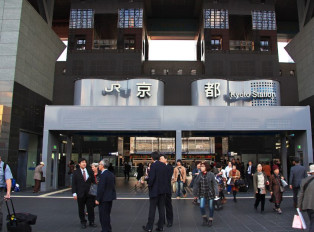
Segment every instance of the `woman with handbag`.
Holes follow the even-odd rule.
[[[95,183],[92,183],[89,191],[89,194],[95,197],[94,202],[95,202],[97,194],[97,188],[99,181],[100,176],[99,169],[98,170],[99,164],[97,163],[92,163],[91,166],[92,171],[93,171]],[[96,207],[96,204],[93,206]]]
[[[237,185],[235,185],[235,182],[240,179],[241,175],[239,169],[238,171],[235,164],[234,166],[233,164],[232,169],[229,173],[229,177],[231,180],[229,183],[230,187],[231,185],[232,187],[231,191],[232,189],[234,200],[233,198],[234,202],[237,202],[236,196],[238,191],[239,191],[239,189]]]
[[[257,171],[253,176],[253,182],[255,197],[256,198],[254,206],[255,210],[257,210],[257,208],[260,202],[261,202],[261,213],[265,212],[264,211],[265,201],[266,190],[266,186],[269,185],[268,178],[267,180],[267,176],[262,170],[262,166],[263,165],[259,164],[257,166]]]
[[[227,180],[227,184],[229,180],[230,179],[229,174],[232,169],[232,164],[229,160],[228,165],[225,169],[225,173]],[[232,185],[228,184],[227,185],[227,194],[229,195],[231,191],[232,187]]]
[[[215,176],[212,172],[210,172],[211,168],[209,163],[205,162],[201,164],[201,173],[196,177],[193,185],[193,189],[194,199],[200,199],[200,209],[203,220],[202,226],[206,226],[204,225],[212,226],[213,221],[214,209],[214,197],[218,198],[219,193],[218,190],[218,186],[216,181]],[[208,203],[209,211],[209,218],[207,219],[205,207],[207,202]]]
[[[272,209],[279,214],[283,213],[282,212],[281,208],[280,210],[280,205],[282,201],[282,197],[284,190],[284,188],[281,180],[285,178],[280,174],[279,168],[277,165],[273,165],[273,173],[270,178],[269,189],[270,189],[271,197],[270,201],[275,204],[275,207]]]

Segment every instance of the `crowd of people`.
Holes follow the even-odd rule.
[[[255,197],[254,209],[257,211],[260,205],[260,212],[263,213],[265,209],[265,199],[268,191],[270,194],[270,201],[273,205],[274,212],[282,215],[281,204],[285,187],[289,186],[293,191],[294,206],[302,210],[306,210],[310,219],[312,231],[314,230],[313,222],[314,218],[314,182],[310,185],[311,182],[314,178],[314,165],[310,165],[310,173],[304,168],[297,157],[294,161],[294,165],[290,171],[290,176],[288,184],[282,173],[279,163],[274,163],[271,167],[269,163],[255,165],[250,161],[244,169],[244,165],[233,159],[226,163],[215,163],[207,161],[202,162],[198,161],[193,162],[191,166],[192,179],[188,186],[188,173],[181,160],[177,160],[175,165],[168,163],[167,156],[154,151],[152,154],[152,162],[145,167],[142,163],[138,165],[135,176],[137,180],[135,187],[147,185],[149,192],[149,200],[150,204],[147,222],[142,228],[145,231],[153,231],[156,209],[157,207],[159,216],[156,231],[163,231],[165,224],[168,228],[173,226],[172,194],[174,193],[177,199],[187,196],[186,188],[191,188],[194,198],[193,203],[199,207],[203,226],[212,226],[214,219],[214,209],[216,204],[226,204],[225,192],[233,195],[233,201],[237,203],[237,194],[241,188],[252,191]],[[112,231],[110,221],[110,214],[112,206],[112,201],[116,199],[115,182],[114,172],[107,161],[103,160],[98,163],[93,163],[89,170],[85,159],[80,159],[78,165],[79,167],[73,171],[72,184],[72,188],[73,196],[77,201],[79,212],[79,216],[82,228],[86,228],[87,224],[86,215],[89,222],[89,226],[95,227],[94,218],[94,207],[99,205],[99,216],[103,232]],[[125,178],[129,179],[129,174],[125,174]],[[208,207],[208,215],[206,212],[206,207]],[[85,206],[87,210],[85,213]]]

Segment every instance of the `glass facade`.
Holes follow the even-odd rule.
[[[229,29],[229,21],[228,10],[220,9],[204,9],[204,28],[217,29]]]
[[[90,9],[71,9],[70,16],[69,28],[72,29],[93,28],[94,26],[94,10]]]
[[[119,10],[118,17],[119,15],[118,22],[118,28],[142,28],[143,22],[143,9],[138,8],[136,9],[119,9]]]
[[[252,29],[255,30],[276,30],[276,15],[274,11],[252,11]]]
[[[257,82],[251,82],[251,92],[268,93],[272,93],[279,94],[281,93],[277,93],[277,87],[275,82],[261,81]],[[271,98],[253,98],[252,102],[252,106],[276,106],[278,105],[276,96]]]

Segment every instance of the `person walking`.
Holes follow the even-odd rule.
[[[139,163],[138,167],[137,168],[137,177],[136,175],[137,183],[135,185],[136,188],[138,184],[141,187],[143,187],[144,181],[143,183],[143,178],[142,178],[144,175],[144,167],[142,163]]]
[[[33,188],[33,193],[36,193],[40,191],[41,182],[43,177],[43,172],[42,168],[44,167],[44,163],[42,162],[40,162],[40,164],[36,166],[34,173],[34,177],[33,177],[35,181],[34,190]]]
[[[232,167],[232,169],[229,173],[229,178],[231,178],[231,183],[232,189],[231,189],[233,193],[234,201],[235,202],[237,202],[236,196],[238,191],[239,191],[239,189],[237,185],[236,186],[236,181],[240,179],[241,175],[239,170],[237,170],[235,163]]]
[[[224,204],[226,203],[226,199],[223,191],[224,189],[225,184],[226,180],[225,170],[223,169],[222,168],[221,164],[219,163],[217,163],[216,168],[217,166],[218,173],[216,175],[216,180],[218,183],[219,198],[221,199],[222,204]]]
[[[72,183],[73,173],[75,169],[75,164],[73,160],[72,160],[71,161],[70,160],[68,164],[69,172],[68,170],[69,180],[69,184],[70,182],[69,187],[69,188],[73,187],[71,185]]]
[[[111,222],[110,216],[112,207],[113,200],[116,200],[115,179],[114,174],[108,170],[109,164],[108,160],[103,160],[99,162],[99,168],[100,172],[96,199],[95,204],[100,206],[99,207],[99,217],[102,229],[101,232],[110,232],[112,231]]]
[[[176,191],[177,199],[180,199],[181,195],[181,190],[184,198],[185,196],[186,198],[186,192],[184,186],[184,185],[186,181],[186,170],[184,166],[183,168],[182,162],[181,160],[177,160],[177,165],[174,169],[174,179],[176,182]]]
[[[270,178],[269,185],[269,187],[271,195],[271,202],[275,204],[275,207],[272,209],[279,214],[283,213],[282,212],[281,208],[280,210],[280,205],[282,201],[282,197],[284,188],[282,185],[281,179],[285,179],[283,178],[285,177],[281,176],[279,168],[277,165],[273,165],[273,173]]]
[[[79,168],[78,169],[74,171],[73,175],[72,186],[72,193],[75,200],[77,201],[79,213],[79,217],[81,222],[81,227],[82,229],[86,229],[86,224],[87,222],[85,218],[85,214],[84,210],[86,205],[88,215],[89,225],[89,226],[94,227],[98,226],[94,223],[95,216],[94,218],[94,196],[90,195],[89,192],[91,184],[96,182],[95,181],[94,174],[91,170],[86,168],[87,164],[86,159],[82,158],[80,158],[78,162],[79,166]]]
[[[124,167],[124,173],[125,179],[129,180],[130,175],[131,167],[127,162],[125,162]]]
[[[268,181],[267,175],[262,171],[263,168],[261,164],[258,164],[256,173],[253,176],[253,183],[255,196],[256,200],[255,201],[254,208],[257,210],[259,204],[261,201],[261,213],[265,212],[264,211],[265,201],[266,190],[266,186],[269,184]]]
[[[226,176],[227,178],[227,184],[229,179],[230,179],[229,174],[232,169],[232,164],[229,160],[228,165],[225,169]],[[227,187],[227,194],[229,195],[231,191],[232,187],[232,185],[228,184]]]
[[[202,226],[206,226],[204,225],[212,226],[213,222],[214,210],[214,200],[215,196],[217,198],[219,194],[218,190],[218,186],[216,181],[215,176],[211,171],[211,168],[209,163],[205,162],[201,164],[201,172],[196,178],[194,182],[193,189],[193,194],[195,199],[200,199],[200,209],[203,220]],[[205,209],[206,203],[208,203],[209,211],[209,218],[207,218]]]
[[[7,164],[2,161],[2,157],[0,155],[0,231],[2,231],[3,221],[3,211],[2,206],[3,208],[3,203],[5,200],[6,199],[10,199],[11,193],[11,189],[12,183],[11,179],[13,179],[13,176],[10,168],[8,164]]]
[[[168,163],[166,155],[161,155],[160,160],[162,163],[166,164],[167,174],[167,192],[165,195],[165,209],[166,215],[167,227],[172,227],[173,223],[173,215],[172,198],[172,178],[174,170],[174,169],[171,164]]]
[[[246,177],[247,187],[248,189],[253,188],[253,176],[255,172],[255,167],[253,165],[252,161],[249,161],[247,167],[246,173]]]
[[[314,232],[314,164],[311,164],[309,172],[310,176],[309,176],[302,181],[300,187],[300,192],[299,194],[297,207],[301,210],[306,211],[310,220],[309,232]]]
[[[160,155],[158,152],[153,152],[151,156],[153,162],[150,167],[148,182],[149,194],[149,203],[150,201],[149,210],[148,221],[146,225],[142,227],[144,231],[152,232],[155,218],[156,207],[158,207],[159,216],[158,227],[155,229],[158,231],[163,231],[164,222],[165,216],[165,195],[168,191],[167,172],[167,168],[165,164],[159,161]]]
[[[301,165],[300,164],[300,159],[297,157],[295,157],[294,162],[295,162],[295,166],[291,167],[290,173],[289,186],[293,191],[293,196],[294,206],[296,209],[297,205],[297,197],[300,189],[300,185],[303,179],[307,177],[308,176],[307,173],[306,169]]]

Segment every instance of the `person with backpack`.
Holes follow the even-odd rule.
[[[300,190],[298,198],[298,202],[297,206],[300,210],[307,211],[310,221],[309,232],[314,232],[314,164],[311,164],[309,172],[310,176],[306,177],[301,183]]]
[[[5,199],[10,199],[11,190],[11,186],[12,184],[11,179],[13,179],[13,176],[11,171],[9,165],[8,165],[2,161],[2,157],[0,155],[0,231],[2,231],[3,219],[3,215],[2,211],[3,203]]]

